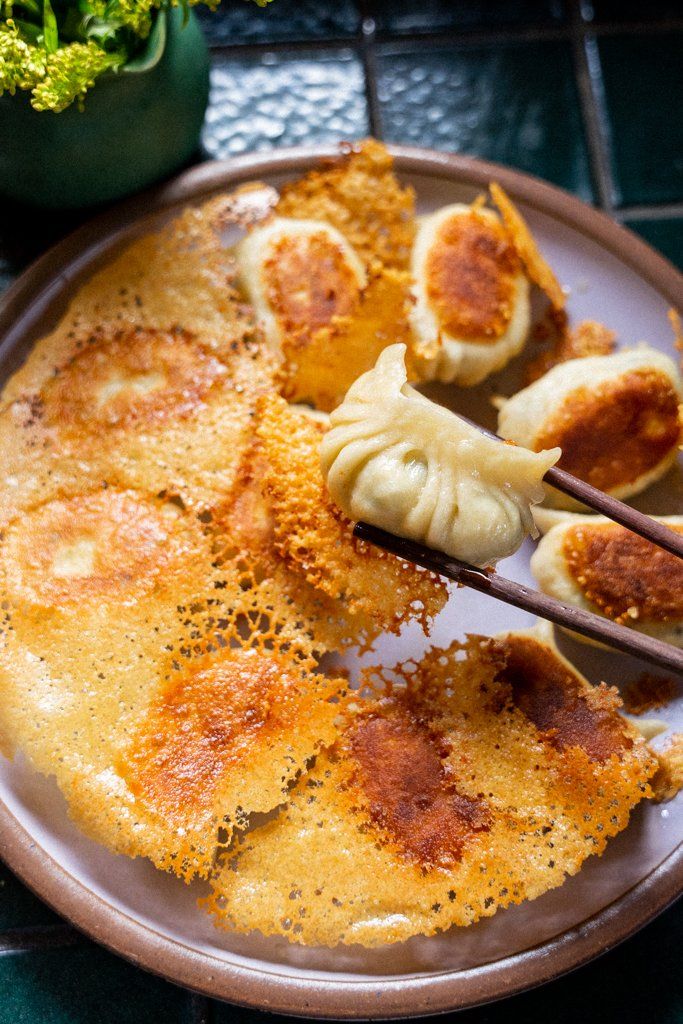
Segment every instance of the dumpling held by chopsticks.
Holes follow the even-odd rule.
[[[543,499],[542,478],[561,456],[559,448],[536,453],[486,437],[474,426],[421,395],[406,383],[405,345],[392,345],[382,352],[374,368],[359,378],[350,388],[342,404],[330,415],[331,428],[320,445],[323,470],[332,498],[351,519],[365,521],[478,566],[488,565],[517,551],[527,534],[536,535],[530,508]]]

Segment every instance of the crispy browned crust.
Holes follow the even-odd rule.
[[[670,379],[660,371],[651,368],[631,371],[595,387],[583,386],[567,396],[535,440],[536,451],[560,445],[562,451],[559,466],[596,487],[608,491],[633,482],[654,468],[671,452],[682,434],[678,395]]]
[[[525,369],[525,385],[529,385],[544,375],[555,366],[572,359],[610,354],[615,350],[616,333],[597,321],[581,321],[575,328],[569,329],[566,321],[559,324],[552,345],[529,363]]]
[[[266,298],[285,337],[300,346],[309,343],[318,330],[328,325],[335,316],[349,316],[357,309],[360,296],[360,286],[340,247],[322,231],[317,234],[303,236],[285,236],[271,244],[262,272],[266,287]]]
[[[625,827],[632,807],[650,791],[646,781],[657,766],[637,732],[617,714],[618,696],[604,687],[596,691],[569,670],[545,644],[531,638],[522,643],[471,638],[467,644],[429,652],[422,661],[366,677],[370,691],[363,700],[354,696],[342,712],[338,742],[301,781],[278,817],[244,838],[218,872],[208,906],[220,925],[243,931],[258,930],[307,944],[360,943],[369,947],[470,923],[503,907],[540,895],[577,871],[586,856],[603,853],[608,838]],[[539,728],[514,700],[507,673],[513,660],[519,686],[538,690],[538,674],[549,669],[548,659],[558,662],[546,702],[562,709],[553,729]],[[597,723],[601,739],[599,752],[586,729],[587,714]]]
[[[564,293],[553,271],[541,254],[525,221],[503,189],[497,183],[493,182],[488,186],[494,202],[500,212],[513,244],[526,269],[528,276],[548,297],[555,310],[563,310],[566,301]]]
[[[505,333],[512,316],[517,278],[522,272],[522,264],[503,224],[473,208],[468,215],[454,215],[442,224],[430,249],[425,268],[426,288],[430,303],[437,316],[441,330],[454,337],[483,343],[496,341]]]
[[[168,331],[132,327],[121,330],[96,329],[79,348],[77,352],[39,392],[46,423],[50,426],[70,427],[88,432],[100,432],[103,427],[155,426],[171,419],[184,419],[191,415],[204,400],[215,383],[228,375],[227,367],[185,330],[178,328]]]
[[[464,848],[473,835],[490,829],[491,816],[485,800],[459,792],[447,759],[451,749],[443,736],[432,732],[410,700],[398,697],[384,703],[380,713],[371,710],[353,723],[346,738],[351,761],[358,766],[352,769],[352,784],[358,788],[368,806],[369,817],[380,833],[390,837],[405,857],[426,869],[436,866],[449,867],[461,860]]]
[[[673,678],[659,676],[649,673],[644,673],[635,680],[624,687],[622,691],[622,698],[625,710],[632,715],[639,716],[665,707],[676,698],[680,689],[679,685]]]
[[[410,301],[409,257],[414,235],[414,195],[412,189],[400,186],[393,173],[393,161],[383,144],[368,140],[348,149],[344,156],[284,187],[276,212],[280,216],[323,220],[341,231],[364,263],[369,282],[356,302],[351,302],[349,291],[344,302],[321,301],[315,324],[308,329],[288,332],[283,340],[283,363],[278,374],[281,392],[289,401],[310,401],[316,408],[328,411],[337,406],[354,380],[373,366],[380,351],[389,343],[412,340],[407,318]]]
[[[496,645],[504,660],[504,666],[497,675],[497,681],[510,689],[510,699],[536,727],[547,741],[561,750],[571,747],[581,747],[592,761],[604,762],[614,755],[619,755],[632,747],[633,741],[624,728],[623,722],[615,712],[619,704],[615,692],[602,687],[589,691],[568,665],[558,659],[551,650],[527,636],[511,636]]]
[[[657,753],[658,768],[651,780],[651,785],[655,802],[667,801],[674,798],[683,787],[683,733],[675,733],[663,751]]]
[[[563,544],[563,553],[567,569],[586,599],[598,607],[608,617],[623,623],[666,622],[683,618],[683,560],[616,524],[598,524],[582,523],[567,529]],[[674,527],[677,532],[683,532],[683,527]]]
[[[268,468],[265,477],[265,492],[271,504],[274,523],[275,543],[279,554],[290,567],[314,587],[338,601],[351,612],[366,619],[368,630],[375,634],[384,630],[398,632],[405,621],[413,618],[426,630],[433,617],[443,606],[447,598],[446,586],[438,578],[355,538],[349,521],[330,499],[323,479],[318,448],[324,427],[289,408],[283,399],[267,395],[260,401],[257,431]]]
[[[290,401],[298,402],[305,401],[324,411],[331,411],[340,403],[351,384],[363,373],[371,369],[380,353],[387,345],[401,342],[412,348],[412,337],[408,320],[410,304],[410,275],[405,271],[385,269],[372,274],[356,308],[345,316],[335,316],[327,327],[321,329],[302,343],[302,339],[290,334],[283,342],[284,363],[277,374],[282,395]]]
[[[372,138],[349,146],[343,155],[283,187],[276,212],[279,216],[326,221],[341,231],[372,272],[384,267],[407,269],[414,232],[414,191],[400,185],[393,174],[393,159],[383,145]]]

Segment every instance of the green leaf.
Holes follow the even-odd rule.
[[[59,37],[57,23],[55,15],[51,5],[50,0],[43,0],[43,29],[44,47],[48,53],[54,53],[57,49],[59,45]]]

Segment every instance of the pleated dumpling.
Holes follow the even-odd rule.
[[[485,566],[515,552],[527,534],[536,534],[530,507],[543,499],[542,477],[560,456],[559,449],[535,453],[491,439],[449,411],[427,399],[407,384],[403,345],[391,345],[382,352],[374,368],[358,379],[349,390],[343,403],[330,415],[331,428],[321,442],[322,466],[332,498],[352,520],[362,520],[447,553],[474,565]]]
[[[521,260],[504,225],[493,210],[454,203],[420,219],[412,254],[413,304],[410,320],[422,378],[473,386],[501,368],[523,348],[530,328],[530,285]]]
[[[683,560],[601,516],[580,516],[564,513],[564,521],[560,520],[548,530],[531,559],[531,569],[542,591],[561,601],[602,616],[683,648]],[[683,532],[683,516],[667,516],[657,520],[677,532]]]
[[[683,401],[683,383],[675,363],[667,356],[647,345],[608,355],[573,359],[559,365],[505,402],[499,414],[498,434],[535,451],[556,445],[562,448],[561,467],[596,487],[622,499],[640,492],[663,475],[675,460],[681,437],[680,405]],[[553,491],[551,503],[571,509],[576,503]]]
[[[279,351],[285,338],[292,337],[303,343],[311,338],[317,330],[328,325],[334,316],[346,316],[353,311],[367,282],[364,264],[348,241],[338,229],[323,221],[273,217],[262,225],[256,225],[235,249],[239,272],[239,280],[252,305],[269,345]]]

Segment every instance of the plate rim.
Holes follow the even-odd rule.
[[[422,975],[372,976],[365,980],[288,977],[286,965],[250,966],[191,948],[138,921],[93,892],[46,852],[0,799],[0,852],[8,865],[26,885],[86,935],[134,964],[194,991],[251,1008],[306,1017],[357,1019],[382,1019],[417,1016],[467,1008],[519,993],[576,969],[629,937],[672,903],[683,891],[683,844],[627,892],[584,922],[537,946],[475,968]],[[74,276],[127,235],[137,221],[262,175],[302,172],[340,153],[340,146],[297,147],[202,164],[157,187],[117,205],[82,225],[31,264],[0,299],[0,364],[12,353],[33,301],[39,309],[64,290]],[[388,145],[398,171],[430,176],[484,188],[495,178],[513,198],[587,236],[631,267],[674,307],[683,308],[683,277],[673,265],[628,229],[563,190],[524,173],[466,156],[415,147]]]

